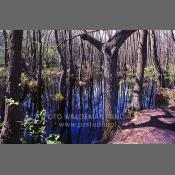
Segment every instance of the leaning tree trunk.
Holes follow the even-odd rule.
[[[156,31],[152,30],[150,32],[151,43],[152,57],[153,61],[156,71],[156,72],[159,76],[159,81],[161,86],[164,87],[165,87],[165,81],[163,71],[160,65],[160,63],[158,59],[157,46],[157,42],[155,32]]]
[[[23,30],[14,30],[12,33],[12,38],[11,42],[10,55],[9,65],[8,72],[8,76],[7,83],[8,81],[7,89],[6,100],[5,113],[5,117],[2,130],[1,132],[0,141],[2,143],[17,143],[19,142],[20,130],[20,125],[19,121],[21,121],[22,117],[21,112],[21,108],[19,102],[20,102],[21,88],[19,85],[21,81],[20,79],[21,77],[21,56],[22,42]],[[6,101],[9,100],[9,102]]]
[[[143,90],[142,92],[143,87],[144,75],[144,69],[146,65],[147,59],[147,30],[143,30],[141,31],[140,32],[140,39],[138,49],[138,58],[137,65],[136,80],[134,88],[134,91],[132,103],[133,110],[138,111],[140,111],[142,108],[142,98]]]

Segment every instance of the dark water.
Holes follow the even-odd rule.
[[[55,79],[45,80],[45,91],[42,99],[43,105],[47,115],[47,126],[46,131],[48,135],[52,133],[58,133],[62,136],[61,138],[64,143],[84,144],[87,143],[101,143],[103,139],[103,131],[105,120],[103,115],[104,103],[103,104],[104,98],[104,88],[104,82],[102,77],[98,76],[93,78],[94,79],[85,86],[81,87],[75,84],[69,84],[68,87],[67,98],[65,103],[60,101],[53,98],[55,94],[57,94],[59,90],[59,80]],[[132,87],[129,83],[124,82],[119,85],[118,96],[116,118],[121,119],[125,117],[125,112],[128,105],[131,101],[132,97],[131,91]],[[144,90],[144,95],[143,104],[144,108],[155,108],[155,100],[157,87],[156,83],[150,82],[146,83]],[[34,117],[36,113],[36,105],[30,94],[28,94],[23,105],[26,113],[29,116]]]
[[[42,101],[44,109],[46,113],[47,118],[47,122],[46,131],[47,135],[54,133],[60,134],[62,142],[67,143],[81,144],[96,143],[101,143],[103,140],[103,132],[104,128],[105,118],[103,114],[104,104],[104,84],[103,77],[99,76],[95,76],[88,84],[82,87],[79,86],[75,83],[68,83],[67,96],[65,103],[64,101],[56,100],[54,96],[59,93],[59,79],[55,78],[45,80],[45,90],[43,94]],[[132,90],[134,86],[125,81],[119,85],[118,95],[116,117],[118,119],[123,119],[125,116],[125,112],[128,105],[131,101],[132,97],[131,88]],[[157,84],[149,80],[145,85],[144,89],[144,93],[143,104],[144,108],[155,108],[155,102],[157,90]],[[24,101],[23,106],[25,114],[32,118],[34,118],[37,112],[36,100],[30,92],[26,97]]]

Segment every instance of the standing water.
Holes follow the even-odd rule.
[[[42,101],[44,109],[46,113],[47,124],[46,129],[46,134],[49,135],[53,133],[58,133],[61,137],[61,141],[64,143],[82,144],[95,143],[101,143],[103,140],[103,131],[105,120],[103,113],[104,109],[104,80],[102,76],[94,76],[93,80],[84,86],[80,86],[75,83],[69,83],[67,91],[67,95],[66,100],[60,100],[59,87],[59,78],[50,78],[45,80],[45,90],[43,94]],[[125,112],[132,99],[132,86],[127,82],[125,81],[120,84],[118,91],[118,95],[116,117],[118,119],[123,119],[125,116]],[[157,84],[149,80],[145,85],[144,91],[143,104],[144,108],[154,108],[157,90]],[[37,111],[37,107],[36,100],[33,93],[27,94],[23,103],[23,107],[26,115],[32,118],[36,116]]]

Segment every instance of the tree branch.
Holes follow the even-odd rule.
[[[121,30],[120,32],[116,32],[116,34],[107,42],[108,44],[108,48],[109,46],[112,50],[113,47],[115,47],[119,49],[128,37],[134,33],[135,32],[137,31],[135,30]]]
[[[84,32],[84,33],[79,36],[84,40],[89,41],[89,43],[90,43],[100,51],[102,50],[102,47],[103,43],[96,39],[92,36],[90,35],[85,31]]]
[[[175,36],[173,30],[171,30],[171,35],[174,42],[175,42]]]

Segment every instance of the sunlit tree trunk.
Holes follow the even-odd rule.
[[[116,113],[117,99],[117,91],[118,87],[117,78],[117,66],[118,52],[118,48],[117,50],[116,48],[115,53],[111,54],[106,52],[105,50],[103,51],[104,55],[104,90],[105,88],[104,95],[105,98],[104,103],[104,115],[106,118],[110,118],[114,117]]]
[[[160,63],[158,59],[157,46],[157,42],[155,32],[154,30],[150,30],[151,46],[152,53],[152,57],[156,72],[159,76],[160,85],[163,87],[165,87],[165,81],[163,71],[160,65]]]
[[[88,41],[93,45],[101,52],[103,53],[104,57],[104,76],[105,82],[104,93],[104,114],[105,118],[111,117],[110,118],[114,117],[116,113],[117,97],[117,78],[118,80],[117,73],[117,65],[118,53],[120,48],[130,35],[134,33],[136,31],[134,30],[121,30],[120,32],[116,32],[116,34],[110,39],[106,42],[104,44],[90,35],[85,31],[84,35],[83,33],[81,37],[81,38]]]
[[[20,130],[20,125],[19,120],[20,122],[22,118],[21,109],[20,103],[19,105],[21,94],[21,89],[20,85],[21,81],[21,57],[22,44],[23,30],[14,30],[13,32],[12,30],[12,35],[10,52],[10,58],[9,62],[7,82],[8,82],[7,89],[6,100],[9,100],[9,102],[6,101],[5,112],[5,117],[2,130],[1,132],[0,141],[2,143],[17,143],[19,142]]]
[[[137,66],[136,79],[134,89],[133,99],[132,103],[133,107],[133,110],[138,111],[140,111],[142,108],[142,101],[143,89],[144,73],[144,69],[146,65],[147,59],[147,30],[141,30],[140,33],[140,39],[138,47],[138,57]]]
[[[54,31],[55,35],[55,39],[57,47],[57,50],[61,61],[61,65],[62,69],[63,70],[62,75],[60,79],[59,88],[60,92],[62,95],[62,96],[66,97],[67,93],[66,81],[67,77],[67,65],[66,58],[64,57],[59,45],[58,33],[57,30]]]

